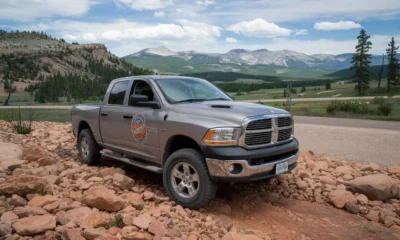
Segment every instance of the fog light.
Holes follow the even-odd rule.
[[[241,172],[243,169],[242,165],[237,163],[233,163],[235,164],[231,164],[228,168],[228,172],[231,174],[237,174],[241,173]]]

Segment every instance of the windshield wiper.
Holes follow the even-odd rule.
[[[206,101],[213,101],[217,100],[230,101],[230,99],[224,98],[214,98],[210,99],[206,99]]]
[[[202,102],[206,100],[207,99],[184,99],[186,100],[182,100],[174,102],[173,104],[179,103],[190,102],[188,103],[197,102]]]

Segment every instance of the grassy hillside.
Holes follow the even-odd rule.
[[[101,44],[80,44],[76,43],[72,44],[67,43],[62,39],[56,39],[43,33],[31,32],[6,32],[0,30],[0,97],[7,95],[4,89],[4,83],[6,80],[16,87],[19,92],[26,90],[29,91],[36,101],[45,102],[49,101],[54,102],[58,102],[60,97],[65,97],[69,100],[72,98],[87,99],[93,96],[100,97],[105,91],[110,81],[115,78],[132,75],[150,74],[151,72],[137,67],[121,59],[109,52],[105,46]]]
[[[349,69],[344,69],[331,73],[327,74],[326,77],[338,79],[348,79],[353,78],[353,77],[355,73]],[[370,78],[373,79],[378,79],[381,67],[380,65],[369,66],[370,76]],[[382,76],[385,77],[387,74],[387,65],[384,65],[383,72]]]
[[[187,74],[207,72],[235,72],[244,74],[259,75],[265,75],[286,78],[302,78],[325,79],[330,77],[326,74],[332,73],[332,71],[317,69],[295,69],[270,65],[250,65],[231,63],[218,63],[202,64],[194,62],[185,61],[184,59],[172,56],[168,57],[163,57],[147,55],[142,57],[131,56],[123,57],[126,61],[134,64],[139,67],[150,69],[156,72],[168,74]]]

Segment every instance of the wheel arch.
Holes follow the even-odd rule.
[[[171,154],[181,149],[188,148],[194,149],[202,153],[202,151],[200,145],[192,138],[182,134],[178,134],[170,137],[166,143],[164,150],[163,159],[163,165]]]

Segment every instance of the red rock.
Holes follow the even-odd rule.
[[[39,207],[31,207],[28,206],[24,207],[18,207],[13,210],[14,213],[20,218],[31,216],[44,215],[48,214],[48,212],[43,209]]]
[[[46,166],[51,165],[56,163],[57,161],[56,159],[52,159],[47,157],[41,157],[43,158],[39,158],[36,162],[40,165],[38,166]]]
[[[120,228],[116,227],[110,227],[108,230],[110,234],[115,235],[116,235],[122,230]]]
[[[99,186],[89,189],[91,190],[86,191],[83,199],[83,203],[91,207],[94,207],[100,210],[109,211],[118,211],[124,208],[127,204],[125,200],[120,197],[116,196],[114,191],[107,188],[103,186]]]
[[[15,214],[13,212],[9,211],[10,212],[5,212],[1,215],[0,222],[1,223],[12,223],[19,219],[19,217]]]
[[[13,194],[11,198],[7,199],[7,203],[12,206],[23,206],[27,205],[27,201],[23,198],[15,194]]]
[[[65,211],[61,211],[56,214],[57,219],[63,226],[71,221],[80,225],[85,218],[87,216],[92,212],[90,208],[86,207],[81,207],[79,208],[73,209],[66,212]]]
[[[67,240],[85,240],[85,239],[82,235],[80,230],[76,228],[71,228],[73,229],[67,229],[65,230],[63,235],[66,239]]]
[[[134,200],[139,201],[137,200],[142,200],[143,196],[140,194],[132,192],[127,192],[129,193],[125,193],[119,196],[124,199],[125,199],[130,202],[130,201]]]
[[[88,227],[94,228],[103,227],[107,224],[108,218],[106,214],[95,211],[86,216],[83,220],[80,226],[83,228],[90,228]]]
[[[400,166],[392,166],[388,167],[388,172],[392,174],[400,174]]]
[[[47,187],[47,182],[42,178],[37,176],[21,174],[16,176],[14,175],[7,177],[4,181],[0,182],[0,195],[10,196],[14,194],[24,197],[28,194],[37,193],[41,194],[45,192]]]
[[[143,214],[136,217],[135,217],[133,221],[133,225],[134,225],[142,229],[148,229],[149,226],[152,221],[152,219],[149,215],[145,215]]]
[[[113,176],[113,185],[120,188],[120,189],[124,190],[132,188],[134,185],[134,180],[124,175],[119,173],[115,173]]]
[[[153,200],[154,198],[154,193],[149,191],[145,191],[143,194],[143,199],[146,200]]]
[[[400,191],[400,185],[394,181],[391,177],[383,174],[372,174],[374,175],[369,175],[356,178],[349,183],[353,192],[361,193],[368,197],[369,200],[379,200],[384,201],[392,198],[396,198]]]
[[[59,200],[58,198],[51,195],[46,195],[44,196],[37,196],[33,198],[33,199],[29,201],[28,206],[35,207],[42,207],[46,205],[51,204]]]
[[[45,158],[46,156],[46,151],[43,147],[39,146],[33,146],[26,150],[24,156],[25,154],[24,159],[30,162],[39,160],[41,158]]]
[[[100,237],[104,237],[104,239],[108,239],[112,240],[115,239],[115,236],[114,236],[107,231],[104,227],[99,227],[101,228],[95,228],[97,229],[91,228],[86,228],[83,233],[83,236],[88,240],[93,240]]]
[[[3,224],[0,224],[0,237],[4,237],[9,234],[12,234],[12,230],[11,223],[7,223]]]
[[[48,230],[54,230],[56,227],[56,217],[51,215],[43,215],[41,216],[34,216],[23,218],[15,222],[12,226],[19,235],[28,236],[34,235],[40,233],[46,232]]]
[[[159,235],[163,236],[167,234],[168,232],[168,231],[165,227],[163,223],[162,223],[157,220],[153,220],[149,226],[148,231],[153,234],[155,235]]]
[[[128,240],[151,240],[154,238],[149,234],[147,233],[137,232],[137,228],[133,227],[124,227],[120,232],[123,238],[123,239]]]
[[[350,202],[355,204],[357,203],[357,199],[355,197],[351,192],[344,190],[334,190],[329,193],[328,197],[330,201],[334,205],[338,208],[343,208],[347,202]]]
[[[112,176],[117,173],[125,175],[125,171],[123,169],[119,168],[104,168],[102,169],[101,169],[98,175],[99,176],[101,177]]]

